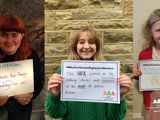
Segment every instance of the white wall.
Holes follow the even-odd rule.
[[[141,50],[141,44],[143,39],[141,34],[142,26],[143,25],[145,20],[147,19],[151,12],[158,8],[160,8],[160,0],[133,0],[133,41],[134,45],[133,47],[134,59],[134,63],[136,63],[139,51]]]

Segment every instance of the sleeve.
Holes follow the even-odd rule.
[[[120,104],[108,104],[107,107],[107,120],[125,120],[126,112],[127,112],[126,107],[126,103],[124,98],[123,100],[121,100]]]
[[[53,118],[58,118],[63,117],[66,111],[66,102],[64,102],[60,101],[60,96],[55,97],[49,92],[46,98],[45,103],[45,110],[48,115]]]
[[[45,110],[48,115],[53,118],[58,118],[63,117],[66,112],[67,107],[67,103],[65,102],[60,101],[60,96],[55,97],[49,92],[46,98],[45,103]],[[56,72],[56,73],[61,74],[61,68],[59,67]]]
[[[32,99],[36,98],[38,96],[42,89],[44,84],[44,70],[43,63],[41,63],[39,57],[38,59],[38,54],[34,51],[33,50],[30,58],[33,59],[33,63],[34,75],[34,87],[33,98]]]

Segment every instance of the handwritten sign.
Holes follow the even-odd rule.
[[[140,76],[139,83],[140,91],[145,91],[156,90],[160,90],[160,60],[140,60],[139,63],[140,68],[142,72],[142,75]]]
[[[64,60],[61,64],[62,70],[63,82],[61,85],[61,100],[64,101],[79,101],[94,102],[113,103],[120,103],[120,99],[119,84],[117,83],[117,79],[119,76],[119,62],[111,61],[71,61]]]
[[[19,94],[23,94],[31,92],[35,91],[34,90],[33,72],[33,60],[31,59],[27,60],[19,61],[12,62],[0,63],[0,96],[5,96],[3,95],[12,96]]]

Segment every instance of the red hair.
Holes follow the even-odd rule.
[[[21,44],[16,53],[15,60],[22,60],[27,59],[27,57],[31,54],[31,50],[30,50],[28,42],[25,35],[25,28],[24,24],[20,18],[18,16],[14,15],[6,15],[1,17],[0,18],[0,31],[8,32],[13,31],[21,33],[24,33],[24,36],[21,41]],[[0,49],[0,60],[1,62],[4,58],[6,54]]]

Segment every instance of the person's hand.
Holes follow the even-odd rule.
[[[132,89],[133,89],[133,84],[131,79],[129,79],[131,78],[126,75],[121,75],[118,79],[118,81],[120,85],[120,96],[122,100],[124,96],[124,95]]]
[[[0,96],[0,106],[4,105],[8,100],[9,97],[7,96]]]
[[[142,75],[142,73],[140,69],[139,68],[138,66],[137,68],[133,68],[133,77],[140,77],[138,76]]]
[[[62,82],[63,77],[61,75],[57,74],[53,74],[50,78],[48,82],[48,89],[54,96],[58,96],[60,93],[60,85]]]
[[[15,99],[22,105],[27,105],[31,100],[33,96],[33,93],[26,93],[28,94],[23,94],[15,95],[14,98]]]

